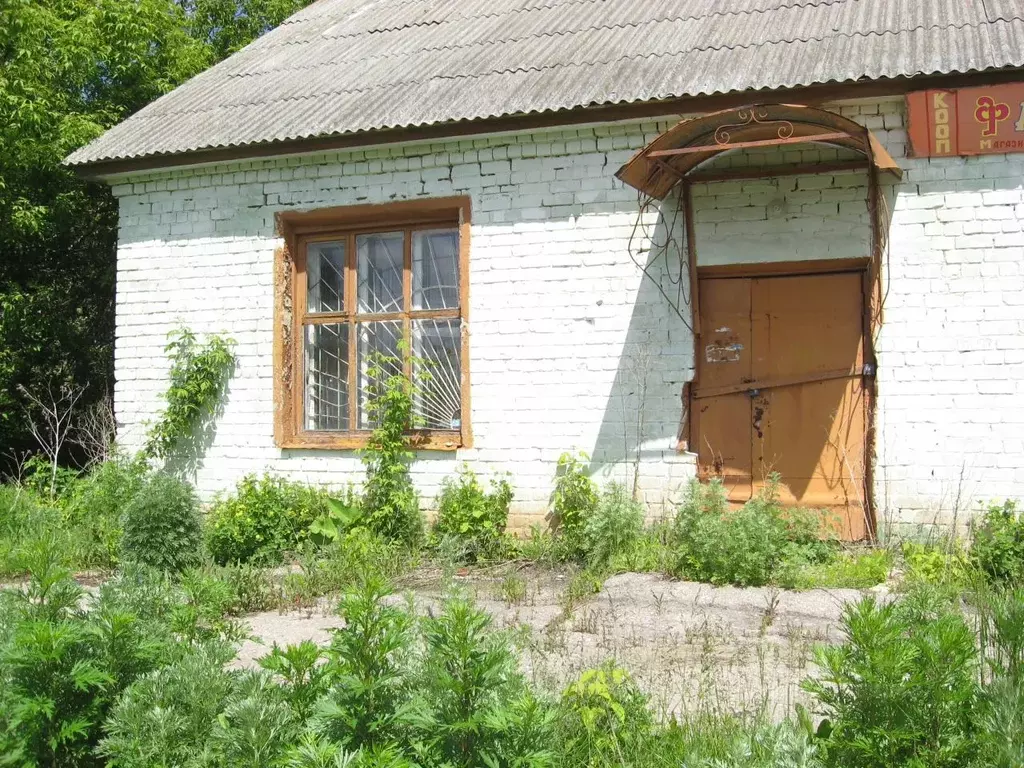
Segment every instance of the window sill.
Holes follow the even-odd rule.
[[[365,448],[370,438],[370,433],[303,432],[278,441],[278,447],[284,449],[351,450],[357,450]],[[454,451],[467,446],[467,442],[459,431],[418,431],[409,435],[412,450],[447,451]]]

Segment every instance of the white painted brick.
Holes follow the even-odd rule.
[[[653,350],[641,467],[643,497],[663,506],[693,473],[693,456],[675,454],[681,384],[693,377],[692,339],[651,282],[645,282],[628,252],[637,219],[636,193],[612,177],[616,168],[669,123],[663,120],[359,150],[149,174],[121,181],[113,190],[120,203],[115,402],[125,444],[137,446],[166,386],[165,333],[182,321],[198,332],[227,332],[237,340],[240,363],[217,433],[197,477],[204,498],[231,486],[242,474],[267,470],[337,487],[362,478],[362,466],[355,454],[280,451],[272,442],[273,253],[281,241],[274,230],[274,212],[293,205],[306,209],[427,196],[470,195],[473,201],[470,292],[474,449],[417,463],[413,473],[429,507],[442,477],[467,459],[483,474],[511,470],[517,490],[516,512],[540,513],[548,503],[556,459],[563,450],[585,449],[594,456],[597,477],[625,479],[636,449],[633,418],[623,418],[625,355],[639,338]],[[1024,494],[1024,275],[1024,155],[934,159],[906,158],[905,109],[902,99],[841,105],[841,112],[872,129],[905,170],[903,181],[885,187],[889,216],[885,318],[879,337],[876,493],[880,517],[913,524],[952,518],[952,499],[961,498],[960,520],[983,498]],[[701,264],[863,256],[870,251],[865,173],[846,173],[694,185],[697,250]],[[824,148],[729,153],[710,165],[729,168],[788,162],[833,162],[850,154]],[[645,260],[652,238],[682,243],[682,218],[667,215],[668,227],[652,210],[632,248]]]

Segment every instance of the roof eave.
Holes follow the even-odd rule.
[[[90,179],[105,179],[110,177],[259,158],[276,157],[454,138],[592,123],[600,123],[701,113],[741,106],[755,97],[758,102],[776,101],[812,105],[847,99],[898,96],[913,90],[960,87],[1008,82],[1020,78],[1024,68],[1013,67],[961,74],[927,75],[823,84],[776,90],[750,90],[727,93],[608,105],[594,105],[563,110],[442,123],[422,126],[373,130],[289,140],[95,161],[68,165],[80,176]]]

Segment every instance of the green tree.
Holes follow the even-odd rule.
[[[43,383],[71,382],[88,388],[84,406],[107,393],[112,383],[114,290],[117,205],[105,183],[83,179],[62,164],[63,158],[116,123],[276,25],[309,0],[0,0],[0,447],[17,450],[33,448],[17,386],[37,391]]]

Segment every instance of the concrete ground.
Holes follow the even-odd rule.
[[[858,590],[844,589],[797,592],[770,588],[739,588],[673,581],[654,574],[621,574],[608,579],[599,593],[574,600],[569,591],[573,572],[512,565],[445,576],[437,569],[419,569],[399,582],[400,600],[411,599],[420,612],[437,606],[452,586],[469,594],[493,616],[495,627],[512,630],[512,639],[520,648],[524,673],[540,687],[557,693],[583,670],[611,658],[630,671],[663,715],[709,709],[719,712],[765,711],[778,719],[790,713],[794,703],[806,701],[799,682],[815,672],[813,649],[815,644],[841,641],[838,624],[844,604],[866,594]],[[341,625],[333,600],[325,599],[316,609],[300,613],[266,612],[246,617],[254,638],[242,645],[237,666],[250,666],[275,643],[283,645],[309,639],[324,645],[330,641],[330,630]]]

